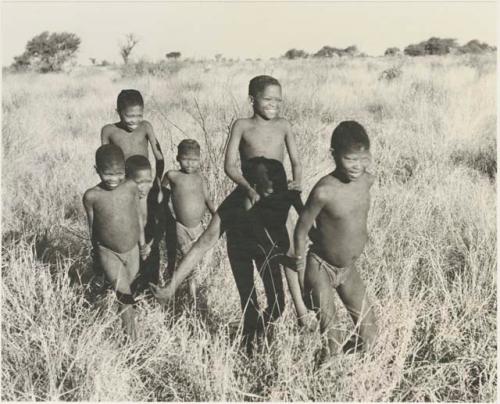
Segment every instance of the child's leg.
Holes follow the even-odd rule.
[[[337,289],[339,296],[349,312],[354,322],[359,329],[359,335],[367,348],[374,343],[377,333],[376,319],[371,305],[368,299],[365,286],[356,268],[351,268],[345,281]]]
[[[139,259],[139,252],[137,247],[134,248],[137,250],[126,258],[136,260],[136,270],[129,271],[126,265],[118,255],[110,250],[103,248],[99,248],[99,254],[100,262],[108,279],[112,285],[116,292],[118,300],[120,304],[120,313],[125,331],[132,341],[136,340],[135,313],[131,288],[131,285],[138,271]]]
[[[232,244],[230,235],[228,233],[228,240],[227,244],[228,256],[235,281],[240,297],[240,301],[244,319],[243,333],[250,341],[259,327],[259,308],[254,283],[253,264],[252,260],[237,244]]]
[[[305,274],[305,286],[306,292],[312,295],[313,304],[319,320],[321,333],[327,337],[327,351],[323,359],[327,359],[329,355],[338,352],[342,340],[340,331],[336,327],[336,310],[334,300],[334,291],[330,284],[330,278],[324,269],[320,268],[320,263],[308,253]]]
[[[276,259],[267,260],[261,256],[255,259],[257,268],[263,282],[268,305],[265,311],[265,319],[266,323],[269,321],[274,321],[280,317],[284,311],[285,301],[280,265],[278,260]]]

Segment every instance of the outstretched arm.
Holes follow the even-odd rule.
[[[163,174],[164,168],[164,157],[159,143],[155,135],[152,125],[147,121],[143,121],[146,126],[146,132],[147,138],[151,146],[156,163],[156,177],[161,179]]]
[[[257,193],[243,176],[240,169],[238,168],[237,161],[240,143],[243,135],[243,123],[238,119],[231,128],[231,132],[226,151],[224,166],[225,172],[229,178],[244,189],[245,189],[252,203],[253,204],[259,200],[259,196]]]
[[[150,285],[153,295],[158,299],[160,303],[164,304],[174,297],[176,291],[180,284],[186,279],[203,257],[207,251],[214,247],[222,232],[222,223],[219,215],[217,212],[213,217],[206,229],[184,257],[177,268],[173,273],[171,282],[166,287],[162,288],[151,283]]]
[[[302,186],[302,166],[300,162],[295,137],[292,130],[289,122],[286,122],[286,131],[285,142],[288,154],[290,159],[291,165],[292,170],[293,180],[292,184],[288,188],[300,191]]]

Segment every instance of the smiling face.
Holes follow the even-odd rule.
[[[122,125],[127,131],[131,132],[135,130],[143,119],[143,106],[137,105],[128,106],[118,111]]]
[[[139,192],[139,196],[141,199],[147,196],[152,187],[153,183],[153,177],[152,173],[150,169],[142,169],[136,171],[131,178],[137,184]]]
[[[356,181],[366,170],[370,164],[371,160],[371,154],[369,150],[364,147],[360,147],[356,148],[353,148],[349,150],[334,154],[335,161],[337,166],[336,170],[343,174],[349,181]]]
[[[108,190],[112,190],[116,188],[124,181],[125,177],[125,168],[124,164],[116,163],[112,163],[96,169],[100,177],[104,187]]]
[[[254,113],[259,116],[266,120],[270,120],[278,117],[282,99],[281,87],[275,84],[266,86],[264,90],[260,92],[254,97],[250,96],[251,101],[253,104]]]
[[[200,164],[200,155],[195,152],[183,152],[177,156],[177,161],[180,163],[181,171],[188,174],[195,173],[199,170]]]

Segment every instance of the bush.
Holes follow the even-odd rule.
[[[436,55],[442,55],[450,53],[450,50],[457,47],[455,39],[447,38],[441,38],[433,37],[428,40],[420,42],[419,44],[412,44],[408,46],[404,49],[404,54],[411,56]]]
[[[395,56],[401,54],[401,50],[397,47],[390,47],[389,49],[388,47],[384,53],[385,56]]]
[[[347,56],[356,56],[360,53],[359,52],[356,46],[352,45],[344,49],[341,49],[333,47],[328,46],[324,46],[317,52],[312,56],[316,57],[329,57],[340,56],[338,57]]]
[[[479,54],[487,52],[492,52],[496,50],[496,47],[491,46],[486,43],[482,43],[475,39],[470,41],[466,44],[458,48],[458,52],[460,53],[469,54],[469,53],[474,54]]]
[[[306,58],[309,56],[308,53],[303,50],[301,50],[293,48],[293,49],[288,50],[284,55],[285,58],[289,59]]]
[[[165,55],[167,59],[177,59],[181,57],[181,52],[175,51],[174,52],[170,52]]]
[[[45,31],[31,39],[26,45],[25,51],[22,55],[15,57],[12,66],[15,70],[33,69],[44,73],[48,72],[61,71],[64,64],[73,58],[78,50],[81,40],[75,34],[66,32],[56,33],[51,33]]]

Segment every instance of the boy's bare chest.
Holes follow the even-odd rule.
[[[125,152],[130,149],[147,146],[146,133],[142,129],[132,132],[128,132],[120,130],[112,134],[110,138],[112,142],[122,148]]]
[[[113,217],[124,213],[128,214],[132,211],[135,211],[135,199],[133,194],[127,189],[117,189],[112,191],[103,191],[99,197],[96,203],[96,211],[101,213],[104,216]]]
[[[180,174],[175,180],[172,185],[174,195],[184,194],[182,195],[192,194],[192,197],[195,197],[195,195],[200,194],[203,190],[201,177],[197,175],[190,175]]]
[[[283,131],[279,130],[279,128],[269,128],[264,130],[256,129],[249,130],[244,133],[240,145],[240,152],[245,159],[261,156],[272,158],[276,158],[282,161],[282,157],[284,150],[284,143],[285,135]]]
[[[357,185],[351,188],[349,186],[340,189],[333,194],[330,201],[325,206],[325,210],[328,215],[335,219],[345,219],[366,218],[370,205],[370,196],[368,187],[363,184]]]

